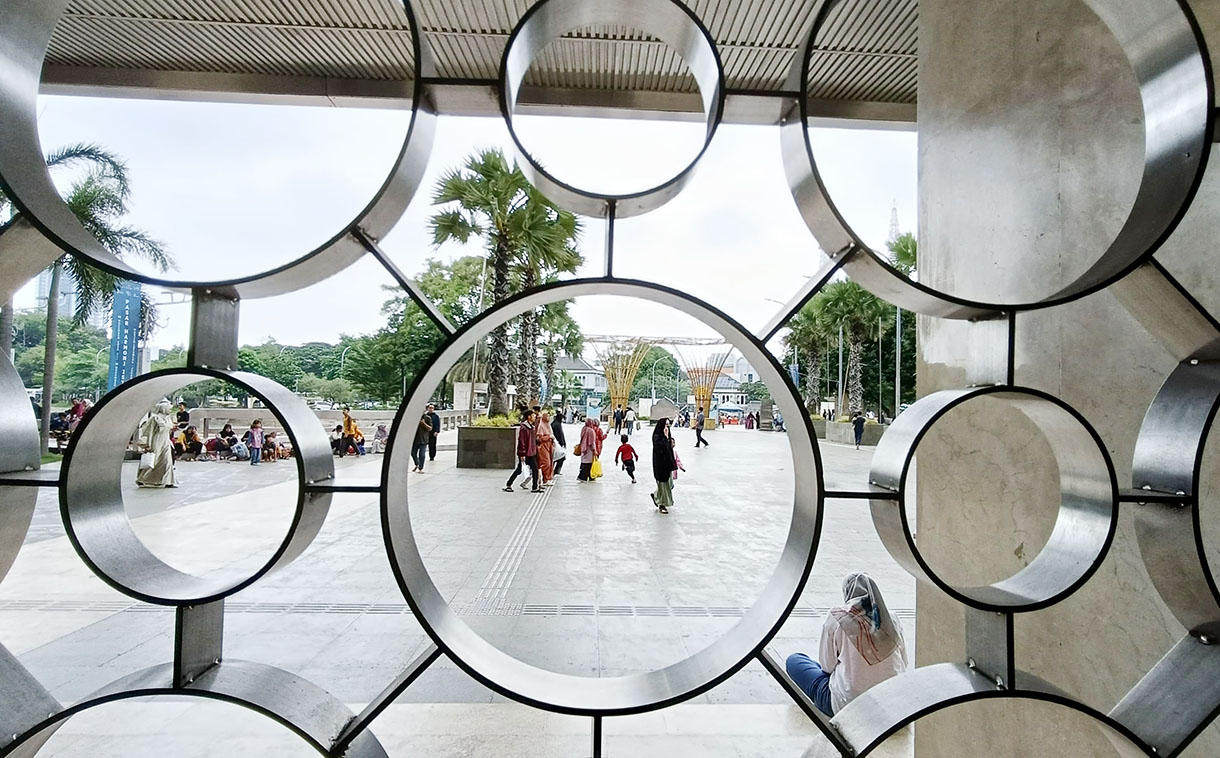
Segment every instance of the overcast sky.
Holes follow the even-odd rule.
[[[40,101],[40,130],[45,150],[80,141],[97,142],[126,159],[133,183],[132,222],[165,242],[184,278],[229,277],[266,270],[294,259],[336,233],[364,206],[384,178],[408,125],[406,112],[304,107],[214,104],[45,96]],[[797,212],[783,176],[777,127],[721,126],[687,190],[652,214],[617,222],[615,274],[673,285],[722,309],[753,330],[765,323],[817,267],[820,252]],[[689,123],[534,117],[521,120],[522,139],[556,175],[576,185],[607,191],[636,191],[668,179],[699,152],[702,126]],[[888,234],[891,205],[896,203],[902,230],[913,230],[916,222],[916,137],[915,133],[817,129],[813,132],[819,162],[844,214],[870,244],[882,246]],[[384,322],[379,310],[391,280],[375,262],[367,258],[326,283],[279,298],[243,302],[240,340],[256,344],[271,338],[289,345],[374,331]],[[435,178],[479,148],[499,147],[511,156],[511,142],[500,118],[441,118],[424,186],[384,246],[406,272],[415,274],[429,256],[444,259],[483,252],[480,245],[432,247],[426,230]],[[591,297],[575,309],[586,333],[658,336],[708,336],[709,331],[658,306]],[[167,305],[153,345],[165,348],[186,342],[189,306]],[[600,273],[604,253],[604,222],[585,219],[583,275]],[[29,287],[16,305],[34,305]]]

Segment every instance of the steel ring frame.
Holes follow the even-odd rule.
[[[917,668],[874,686],[847,705],[830,721],[855,750],[854,758],[865,758],[897,731],[927,716],[955,706],[988,699],[1034,700],[1066,707],[1091,717],[1123,758],[1164,758],[1125,724],[1078,701],[1046,682],[1025,672],[1017,671],[1016,689],[999,689],[991,680],[961,664],[942,663]]]
[[[61,248],[123,278],[174,288],[206,287],[221,290],[241,298],[261,298],[295,291],[320,282],[348,267],[365,254],[365,248],[350,234],[358,228],[376,240],[388,233],[404,213],[421,183],[430,153],[436,118],[423,81],[432,74],[432,58],[409,0],[402,0],[411,26],[411,44],[416,63],[416,75],[411,96],[412,115],[402,147],[387,178],[364,209],[334,237],[294,261],[265,272],[229,280],[189,281],[141,273],[107,251],[77,220],[57,193],[44,161],[37,126],[37,102],[43,62],[52,35],[70,0],[8,0],[0,5],[0,45],[6,64],[0,83],[0,123],[5,124],[4,140],[0,142],[0,186],[29,221]],[[54,256],[41,265],[53,263]]]
[[[260,663],[236,660],[221,662],[184,687],[173,687],[173,664],[156,665],[123,677],[93,693],[70,707],[48,715],[9,741],[7,734],[0,741],[0,758],[11,756],[31,758],[56,731],[73,716],[101,705],[133,699],[166,696],[201,698],[230,703],[267,716],[296,734],[321,755],[332,756],[332,742],[355,716],[345,705],[313,683],[287,671]],[[366,729],[350,743],[343,755],[352,758],[388,758],[387,753],[373,734]]]
[[[935,586],[970,607],[997,612],[1029,612],[1053,605],[1079,588],[1098,569],[1113,540],[1117,525],[1119,501],[1116,474],[1105,444],[1085,418],[1067,404],[1046,393],[1025,387],[999,385],[937,392],[923,398],[897,417],[877,446],[870,471],[870,482],[897,493],[897,499],[871,498],[870,503],[874,524],[889,554],[913,576]],[[1030,419],[1048,440],[1059,466],[1062,500],[1054,529],[1045,547],[1026,567],[1008,579],[983,587],[961,587],[942,580],[917,548],[904,506],[909,472],[919,443],[940,418],[955,408],[983,396],[996,396]]]
[[[1145,502],[1136,511],[1136,533],[1142,559],[1161,598],[1191,635],[1213,642],[1220,641],[1220,595],[1207,554],[1201,523],[1200,485],[1206,444],[1220,407],[1220,361],[1190,361],[1180,364],[1165,381],[1146,414],[1137,437],[1133,456],[1132,479],[1134,488],[1170,494],[1184,498],[1175,502]]]
[[[40,440],[37,426],[33,422],[30,403],[21,379],[7,355],[0,355],[0,473],[33,471],[40,467],[41,456],[39,450]],[[0,581],[5,577],[21,549],[33,517],[37,496],[37,488],[4,486],[0,485]]]
[[[663,205],[678,195],[693,175],[695,168],[709,147],[723,116],[725,92],[725,77],[722,62],[714,39],[698,17],[679,0],[623,0],[619,3],[600,0],[540,0],[526,12],[510,35],[500,66],[499,95],[501,110],[523,172],[539,191],[558,206],[570,211],[592,217],[608,216],[623,218],[644,214]],[[679,52],[698,83],[705,114],[706,130],[704,144],[690,164],[671,179],[653,188],[626,194],[606,194],[579,189],[558,179],[541,165],[524,146],[513,125],[522,83],[531,64],[547,45],[569,32],[591,25],[618,25],[645,29]]]
[[[269,378],[247,373],[197,367],[156,372],[134,379],[108,394],[80,423],[63,463],[59,489],[60,509],[67,534],[81,559],[108,585],[142,602],[174,606],[203,604],[229,596],[295,559],[308,547],[324,523],[331,501],[331,492],[306,492],[308,485],[333,479],[334,463],[327,435],[305,402]],[[149,550],[134,532],[126,513],[121,488],[121,465],[134,421],[139,419],[161,399],[194,382],[221,379],[246,388],[263,402],[269,414],[281,419],[293,444],[298,477],[298,492],[294,516],[285,538],[266,562],[249,576],[236,581],[200,578],[175,569]]]
[[[872,293],[900,307],[926,315],[952,319],[973,319],[998,311],[1031,310],[1062,304],[1101,290],[1144,263],[1174,231],[1194,199],[1208,162],[1214,125],[1214,87],[1211,64],[1203,37],[1186,0],[1146,0],[1136,3],[1107,0],[1085,0],[1116,37],[1138,79],[1145,118],[1145,148],[1144,167],[1137,196],[1122,229],[1099,259],[1075,281],[1042,299],[1029,302],[987,302],[958,297],[914,281],[894,269],[884,257],[868,247],[841,214],[821,177],[809,132],[809,70],[818,37],[832,10],[845,0],[831,0],[821,7],[801,54],[793,61],[788,87],[799,92],[799,101],[791,106],[781,125],[782,154],[792,195],[805,222],[827,257],[840,262],[849,275]]]
[[[718,685],[742,667],[776,633],[799,598],[812,565],[820,533],[824,492],[820,458],[810,419],[802,413],[799,398],[786,373],[759,341],[724,313],[684,293],[647,281],[594,279],[552,283],[515,296],[483,314],[453,335],[419,374],[394,422],[396,433],[408,434],[415,426],[406,420],[420,417],[434,387],[443,379],[454,361],[497,326],[533,308],[561,300],[594,295],[628,296],[666,305],[701,320],[739,348],[774,393],[785,417],[804,421],[788,428],[794,463],[795,491],[792,521],[778,566],[763,592],[738,625],[706,649],[668,667],[643,674],[611,678],[589,678],[561,674],[534,667],[504,653],[479,636],[454,613],[429,576],[410,521],[406,445],[391,444],[382,473],[382,514],[384,537],[394,574],[417,619],[442,651],[471,676],[506,697],[550,711],[583,715],[621,715],[652,710],[687,699]]]

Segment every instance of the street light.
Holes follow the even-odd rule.
[[[339,371],[339,377],[342,378],[343,377],[345,357],[347,352],[351,349],[351,345],[344,348],[341,354],[340,364]]]
[[[667,360],[663,357],[660,357],[652,362],[650,369],[650,382],[652,398],[655,402],[656,399],[655,382],[655,366],[660,362]]]

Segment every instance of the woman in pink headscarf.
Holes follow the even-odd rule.
[[[581,430],[579,443],[581,450],[580,455],[581,463],[578,477],[578,481],[590,481],[590,473],[593,461],[597,458],[601,442],[599,437],[600,425],[595,418],[588,418]]]

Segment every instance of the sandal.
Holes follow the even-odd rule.
[[[661,505],[663,506],[659,506],[659,509],[660,513],[664,514],[668,514],[668,510],[665,506]]]

